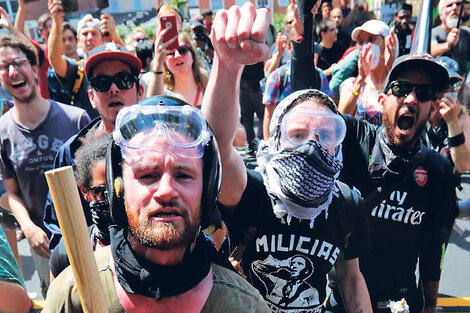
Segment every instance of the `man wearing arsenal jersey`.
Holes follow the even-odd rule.
[[[360,267],[368,286],[374,312],[386,311],[389,300],[397,301],[405,297],[410,307],[410,312],[422,312],[424,296],[424,312],[435,312],[442,262],[449,235],[449,229],[455,217],[455,186],[452,166],[448,160],[423,145],[420,136],[432,112],[438,109],[436,98],[441,87],[447,85],[448,75],[445,68],[436,63],[430,55],[403,55],[396,60],[385,83],[385,89],[378,99],[383,108],[383,124],[380,128],[345,115],[347,130],[343,144],[344,166],[340,176],[340,180],[359,189],[365,200],[365,209],[368,216],[371,230],[371,250],[359,259]],[[418,284],[415,272],[419,257],[419,277]],[[462,144],[457,137],[451,140],[456,145]]]

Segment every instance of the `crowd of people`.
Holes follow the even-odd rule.
[[[76,28],[66,21],[61,0],[48,0],[48,11],[38,19],[40,42],[26,36],[24,26],[30,3],[20,0],[14,23],[2,7],[0,23],[10,34],[0,36],[0,78],[4,108],[0,121],[0,176],[4,193],[0,200],[3,215],[14,214],[17,225],[0,227],[0,312],[28,312],[33,308],[24,285],[16,235],[27,238],[45,301],[43,312],[82,312],[78,284],[68,259],[65,240],[44,175],[47,170],[72,164],[98,269],[98,275],[109,312],[389,312],[390,301],[405,299],[409,312],[436,312],[442,263],[459,209],[456,193],[460,175],[470,170],[470,118],[467,112],[470,98],[470,36],[468,3],[461,0],[439,0],[439,18],[430,35],[430,51],[414,51],[412,45],[416,28],[411,4],[398,3],[392,22],[377,20],[364,1],[355,1],[353,9],[343,0],[337,8],[329,1],[290,1],[281,33],[274,33],[268,9],[256,9],[251,2],[225,10],[202,12],[202,17],[188,22],[171,3],[158,7],[157,18],[172,16],[177,25],[159,24],[151,36],[138,26],[123,40],[118,34],[114,18],[109,14],[83,16]],[[247,156],[257,162],[254,170],[245,163]],[[256,132],[255,113],[260,123]]]

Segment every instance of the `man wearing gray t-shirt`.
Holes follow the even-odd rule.
[[[435,57],[443,55],[451,58],[458,62],[460,73],[463,77],[467,72],[470,59],[470,28],[463,26],[458,27],[458,19],[462,4],[462,0],[440,0],[438,8],[439,10],[439,16],[442,22],[442,24],[433,28],[431,35],[431,53],[433,57]]]
[[[48,265],[49,251],[48,247],[49,241],[42,220],[42,216],[48,188],[43,172],[51,169],[56,153],[65,141],[90,122],[90,118],[84,110],[44,99],[38,92],[37,85],[38,64],[34,47],[27,43],[21,42],[13,37],[6,35],[0,37],[0,81],[3,87],[9,91],[14,99],[14,107],[0,118],[0,179],[3,179],[8,198],[8,202],[30,245],[32,254],[40,280],[42,294],[45,297],[49,283],[49,269]]]

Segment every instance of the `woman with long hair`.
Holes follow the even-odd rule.
[[[186,33],[180,32],[177,38],[174,38],[166,42],[162,42],[166,29],[159,32],[155,45],[155,51],[154,60],[151,68],[153,75],[147,93],[147,97],[160,94],[168,95],[179,98],[192,105],[200,107],[202,103],[203,94],[207,84],[208,76],[201,71],[201,64],[195,48],[195,44]],[[173,51],[166,49],[174,40],[178,40],[179,48]]]

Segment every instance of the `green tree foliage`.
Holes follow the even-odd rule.
[[[285,26],[285,14],[275,13],[274,14],[274,18],[273,25],[276,31],[276,33],[280,32],[283,33]]]

